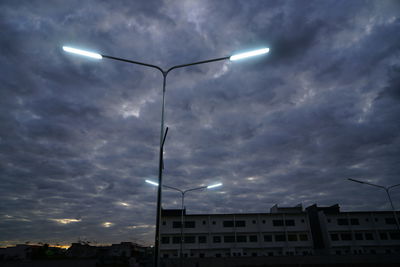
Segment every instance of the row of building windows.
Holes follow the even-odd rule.
[[[360,240],[375,240],[374,234],[369,232],[365,232],[367,233],[354,233],[354,237],[351,233],[334,233],[330,234],[331,239],[332,241],[336,241],[343,240],[341,241]],[[392,240],[400,240],[400,233],[392,232],[386,233],[388,232],[380,232],[379,235],[380,240],[389,240],[389,238]]]
[[[351,219],[345,218],[338,218],[337,220],[337,224],[340,225],[360,225],[360,222],[358,218],[349,218]],[[391,225],[392,225],[396,224],[395,219],[392,217],[388,217],[390,218],[385,218],[385,223]],[[365,221],[368,222],[369,222],[369,218],[365,218]],[[378,222],[378,218],[375,218],[375,222]],[[332,220],[328,219],[328,223],[332,222],[330,221]]]
[[[222,243],[222,241],[225,243],[237,243],[258,242],[258,235],[226,235],[224,236],[212,236],[212,243]],[[290,234],[286,235],[283,233],[278,234],[267,234],[263,235],[264,242],[271,242],[300,241],[308,241],[308,234]],[[181,236],[175,236],[171,237],[167,236],[163,236],[161,239],[162,244],[170,244],[171,241],[173,245],[174,244],[181,244]],[[190,244],[191,243],[196,243],[196,236],[184,236],[184,243]],[[198,244],[207,243],[207,236],[197,236]]]
[[[246,221],[244,220],[235,220],[237,221],[231,220],[226,220],[222,222],[223,227],[246,227]],[[295,220],[289,219],[287,220],[272,220],[273,227],[274,226],[295,226]],[[184,228],[195,228],[196,226],[196,222],[194,221],[185,221],[184,224]],[[172,223],[172,227],[175,228],[181,228],[181,224],[182,225],[180,221],[173,221]],[[255,220],[253,220],[253,224],[257,224]],[[166,221],[163,221],[163,225],[166,225]],[[203,225],[205,225],[207,221],[203,221]],[[212,223],[214,226],[216,223],[214,220]],[[263,224],[267,222],[264,220],[262,220]],[[304,219],[302,219],[303,224],[304,223]]]

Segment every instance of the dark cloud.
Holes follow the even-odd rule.
[[[31,241],[69,244],[79,238],[101,243],[133,241],[151,244],[154,236],[156,189],[144,183],[145,179],[156,179],[160,127],[162,75],[154,69],[107,60],[91,60],[62,52],[61,45],[71,45],[113,56],[146,62],[168,68],[174,65],[215,58],[267,45],[272,49],[268,56],[237,62],[220,62],[174,70],[167,76],[166,124],[169,128],[165,149],[165,184],[186,189],[221,181],[225,187],[190,193],[185,201],[189,213],[238,212],[267,212],[272,205],[340,204],[344,210],[381,210],[389,208],[384,192],[349,182],[345,179],[351,177],[385,185],[398,184],[400,148],[399,99],[400,7],[397,1],[366,2],[362,1],[185,1],[178,4],[168,1],[57,1],[50,4],[37,1],[3,1],[0,5],[1,48],[0,135],[0,245]],[[162,204],[167,208],[180,208],[179,194],[165,189]],[[400,191],[392,190],[394,205],[400,206]]]

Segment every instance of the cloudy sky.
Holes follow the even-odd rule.
[[[156,180],[158,173],[158,150],[160,134],[162,75],[157,70],[107,59],[99,60],[85,58],[63,52],[62,45],[69,45],[113,56],[145,62],[167,68],[175,65],[221,57],[265,46],[271,49],[267,56],[234,62],[222,61],[173,71],[168,75],[166,98],[166,124],[169,128],[165,149],[164,184],[185,189],[222,182],[223,188],[188,193],[186,200],[188,213],[219,213],[268,212],[272,205],[289,206],[301,203],[306,207],[311,204],[326,205],[340,204],[342,210],[388,210],[389,206],[384,190],[350,182],[345,179],[351,177],[387,186],[400,183],[400,3],[396,1],[212,1],[127,1],[4,1],[0,2],[0,246],[30,241],[68,244],[79,239],[102,243],[129,241],[151,244],[154,238],[156,188],[143,182],[146,178]],[[180,194],[166,190],[163,194],[163,208],[180,208]],[[393,203],[400,209],[400,188],[392,190]]]

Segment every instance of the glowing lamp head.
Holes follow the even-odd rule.
[[[155,186],[158,186],[159,184],[150,180],[145,180],[145,182]]]
[[[66,46],[63,46],[63,50],[67,52],[80,55],[85,56],[96,59],[102,59],[102,55],[97,53],[87,51],[74,48]]]
[[[207,189],[209,189],[217,187],[222,186],[222,183],[220,183],[216,184],[207,186]]]
[[[232,61],[238,60],[246,58],[260,55],[265,54],[269,52],[269,48],[264,48],[256,50],[255,50],[243,53],[232,55],[229,59]]]

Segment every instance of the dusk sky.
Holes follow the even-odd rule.
[[[164,184],[185,189],[221,182],[224,187],[188,193],[185,200],[188,214],[269,212],[271,206],[317,205],[326,206],[338,203],[343,211],[389,210],[390,206],[384,190],[347,181],[349,177],[387,186],[400,183],[400,2],[396,0],[362,1],[351,0],[311,1],[215,1],[211,0],[119,1],[27,1],[1,0],[0,8],[0,246],[29,242],[69,244],[80,239],[102,244],[128,241],[151,245],[154,239],[157,188],[146,183],[144,179],[157,180],[161,114],[162,76],[156,69],[106,59],[98,60],[65,53],[61,46],[67,45],[112,56],[145,62],[167,68],[175,65],[216,58],[263,47],[270,47],[270,54],[240,61],[221,61],[172,71],[168,76],[166,94],[166,125],[169,129],[165,147]],[[163,190],[163,208],[180,208],[180,196],[176,191]],[[400,186],[392,191],[393,204],[400,209]]]

